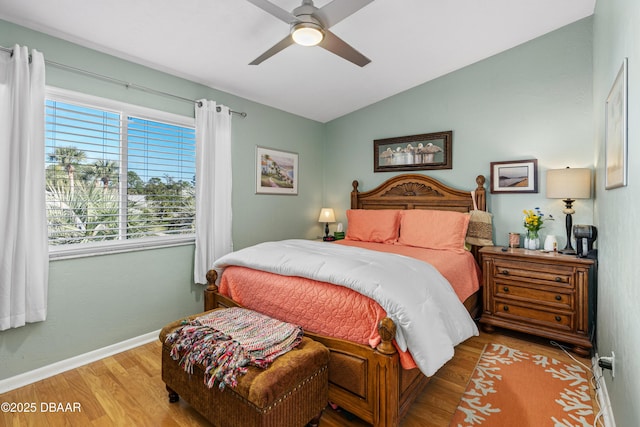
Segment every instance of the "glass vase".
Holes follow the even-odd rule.
[[[540,247],[540,241],[538,233],[538,231],[532,230],[528,230],[525,236],[524,243],[524,247],[525,249],[534,250],[538,250]]]

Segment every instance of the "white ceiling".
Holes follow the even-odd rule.
[[[376,0],[332,27],[331,31],[372,60],[363,69],[318,47],[291,46],[256,67],[247,64],[284,37],[289,31],[288,25],[244,0],[0,0],[0,18],[42,32],[207,85],[220,90],[321,122],[328,121],[510,48],[592,14],[597,0]],[[300,5],[302,0],[271,0],[275,4],[288,11]],[[315,0],[315,6],[323,7],[330,0]]]

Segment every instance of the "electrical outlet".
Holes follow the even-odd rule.
[[[616,377],[615,376],[615,354],[612,350],[611,356],[609,357],[599,357],[598,360],[598,365],[602,368],[611,370],[612,378]]]

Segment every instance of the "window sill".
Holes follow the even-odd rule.
[[[49,257],[50,261],[59,260],[100,256],[122,253],[170,247],[190,245],[195,243],[195,235],[169,237],[161,239],[156,238],[146,239],[138,239],[126,241],[115,241],[84,244],[69,246],[49,246]]]

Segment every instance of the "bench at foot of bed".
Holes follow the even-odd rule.
[[[262,427],[298,427],[307,424],[317,426],[322,412],[328,402],[328,369],[329,351],[321,344],[305,336],[297,347],[279,357],[266,369],[249,366],[247,374],[238,376],[238,384],[236,388],[227,387],[222,391],[216,386],[210,389],[204,382],[204,372],[201,366],[196,365],[192,375],[186,372],[170,356],[171,346],[165,343],[166,336],[181,325],[181,321],[175,321],[162,329],[159,339],[163,343],[162,356],[162,378],[166,385],[170,402],[177,402],[180,396],[215,426],[220,427],[245,427],[249,426]]]

